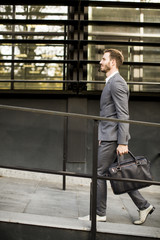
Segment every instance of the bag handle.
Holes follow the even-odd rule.
[[[137,165],[138,163],[138,162],[136,158],[130,150],[128,150],[128,153],[133,159],[136,163]],[[120,169],[120,159],[121,157],[118,153],[117,158],[118,166]],[[123,154],[122,156],[124,156]]]
[[[136,158],[130,150],[128,150],[128,152],[132,158],[136,161]]]

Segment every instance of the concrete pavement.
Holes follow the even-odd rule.
[[[62,189],[62,184],[58,181],[50,182],[52,181],[36,180],[32,180],[20,178],[2,177],[0,179],[0,222],[17,222],[26,224],[45,225],[52,227],[56,226],[60,228],[81,229],[88,231],[90,230],[90,221],[81,221],[77,218],[89,214],[90,198],[90,191],[88,183],[84,185],[77,183],[74,177],[72,182],[67,184],[67,188],[64,192]],[[146,222],[140,226],[136,226],[131,223],[138,218],[138,214],[137,209],[127,194],[117,196],[113,194],[111,188],[108,189],[108,198],[107,221],[106,223],[97,223],[97,230],[104,233],[108,231],[111,233],[123,234],[147,237],[160,238],[160,186],[151,186],[151,187],[141,190],[142,193],[152,205],[154,205],[156,209],[153,214],[149,216]]]

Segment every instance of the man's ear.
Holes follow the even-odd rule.
[[[112,66],[116,66],[116,61],[117,60],[113,59],[111,61]]]

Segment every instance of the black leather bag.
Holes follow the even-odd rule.
[[[110,166],[109,169],[109,177],[117,178],[126,178],[142,180],[146,180],[153,181],[150,169],[150,162],[143,156],[139,156],[135,157],[130,151],[128,152],[131,157],[126,159],[120,160],[120,156],[117,157],[117,161]],[[146,187],[151,185],[152,184],[146,183],[135,182],[123,181],[118,181],[110,180],[111,186],[113,190],[114,194],[121,194]]]

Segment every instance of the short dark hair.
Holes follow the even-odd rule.
[[[104,52],[105,53],[109,52],[110,54],[110,58],[111,60],[114,59],[116,60],[116,65],[118,69],[121,65],[122,65],[124,60],[124,56],[123,56],[122,52],[116,49],[105,49]]]

